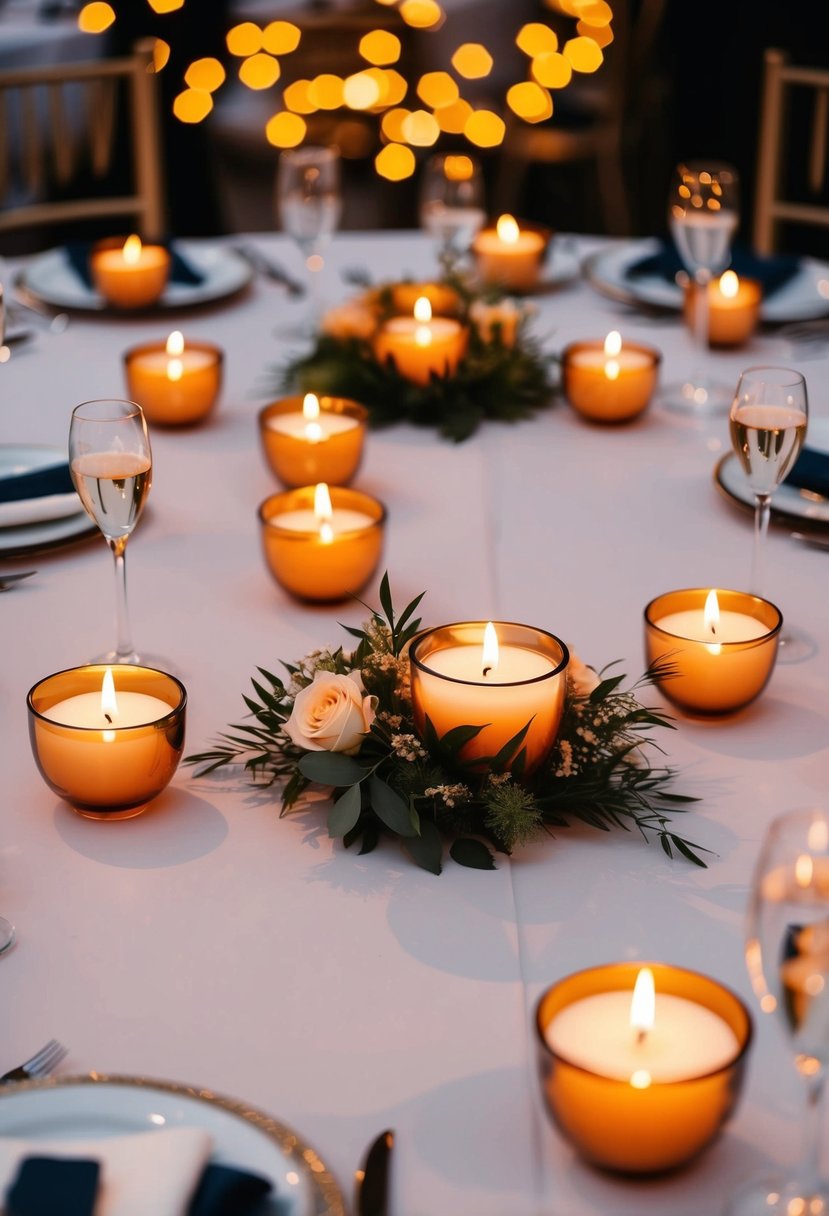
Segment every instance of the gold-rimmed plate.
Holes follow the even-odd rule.
[[[318,1155],[292,1128],[248,1104],[206,1090],[154,1079],[92,1073],[87,1076],[47,1079],[0,1088],[0,1135],[32,1140],[76,1139],[86,1140],[173,1127],[192,1126],[202,1128],[213,1137],[213,1161],[263,1175],[272,1182],[274,1189],[270,1211],[281,1216],[345,1216],[346,1207],[338,1185]]]

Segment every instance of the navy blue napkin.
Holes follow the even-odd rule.
[[[816,493],[829,499],[829,454],[805,447],[801,452],[791,471],[785,480],[785,484]]]
[[[0,503],[5,503],[73,492],[75,488],[72,481],[68,463],[64,463],[0,478]]]
[[[42,1157],[28,1157],[21,1163],[19,1171],[6,1196],[7,1216],[92,1216],[97,1195],[99,1168],[98,1161],[91,1161]],[[260,1176],[230,1167],[207,1164],[186,1216],[253,1216],[261,1201],[272,1188],[268,1180]]]
[[[160,242],[167,248],[171,256],[170,281],[181,285],[198,286],[204,282],[204,274],[183,257],[172,242]],[[92,290],[93,286],[89,263],[90,252],[93,243],[84,241],[69,242],[63,247],[65,255],[71,267],[88,289]]]
[[[800,259],[792,255],[781,255],[762,257],[745,248],[734,246],[730,266],[740,277],[756,280],[761,284],[764,296],[769,297],[786,284],[797,274],[800,267]],[[669,241],[662,241],[658,251],[628,266],[624,277],[634,280],[645,276],[657,276],[673,283],[677,274],[685,269],[673,243]]]

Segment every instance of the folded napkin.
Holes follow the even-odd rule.
[[[181,285],[198,286],[204,282],[204,274],[185,259],[172,242],[158,242],[167,248],[171,256],[170,273],[170,281]],[[82,281],[86,287],[92,290],[93,286],[89,262],[92,243],[83,241],[67,242],[63,249],[70,266]]]
[[[5,503],[62,494],[74,493],[75,488],[71,478],[68,462],[51,466],[45,467],[23,473],[0,477],[0,503]]]
[[[730,267],[741,277],[753,279],[760,283],[765,297],[769,297],[791,280],[797,273],[800,267],[800,259],[794,255],[760,256],[747,249],[735,246],[732,252]],[[685,269],[672,241],[661,241],[659,251],[629,265],[624,273],[629,280],[647,276],[657,276],[673,283],[677,274]]]
[[[272,1186],[267,1179],[240,1170],[207,1163],[212,1147],[211,1135],[199,1128],[182,1127],[93,1141],[40,1140],[36,1142],[0,1137],[0,1197],[4,1194],[8,1216],[120,1216],[249,1216]]]
[[[829,498],[829,453],[823,452],[805,447],[801,452],[791,471],[785,479],[785,484],[795,488],[809,491]]]

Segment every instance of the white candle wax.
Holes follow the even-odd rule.
[[[703,1005],[671,994],[656,993],[654,1027],[646,1032],[641,1042],[630,1024],[631,990],[621,990],[595,994],[576,1001],[556,1014],[546,1029],[545,1036],[551,1049],[569,1062],[596,1074],[616,1080],[629,1080],[638,1073],[645,1084],[650,1083],[641,1075],[646,1073],[652,1082],[674,1082],[707,1075],[731,1063],[739,1052],[739,1044],[734,1033],[724,1020]]]
[[[751,641],[766,635],[770,630],[764,623],[746,614],[730,611],[721,611],[718,621],[712,630],[711,626],[706,626],[702,609],[698,610],[687,610],[669,614],[654,622],[657,627],[672,635],[694,641],[710,644]]]
[[[653,358],[643,351],[622,347],[618,354],[608,355],[601,347],[583,348],[572,351],[569,357],[572,366],[603,370],[607,371],[609,380],[616,380],[620,373],[644,370],[650,370],[653,365]]]
[[[216,356],[215,352],[185,346],[181,354],[171,355],[162,349],[143,352],[137,362],[141,372],[149,377],[156,377],[173,382],[179,381],[183,376],[190,375],[208,368],[212,368],[216,363]]]
[[[500,645],[497,665],[484,676],[481,646],[450,647],[431,653],[424,662],[430,671],[449,677],[454,680],[470,681],[488,686],[505,684],[534,679],[547,674],[555,668],[553,662],[542,654],[525,648],[511,645]]]
[[[334,508],[331,519],[320,519],[311,508],[283,512],[272,517],[269,522],[281,528],[302,533],[319,534],[324,523],[329,525],[334,535],[361,530],[374,526],[377,521],[365,513],[344,508]]]
[[[125,691],[116,691],[117,709],[103,710],[100,690],[76,695],[59,702],[43,712],[43,716],[56,723],[74,727],[101,729],[106,731],[149,724],[169,715],[174,708],[165,701],[147,694]]]
[[[486,255],[499,255],[518,258],[529,255],[535,258],[539,256],[544,246],[544,239],[540,234],[532,230],[520,230],[515,238],[509,241],[500,236],[495,229],[487,229],[478,233],[474,243],[476,252]]]
[[[321,442],[335,435],[355,429],[358,425],[356,420],[346,415],[321,411],[317,417],[309,420],[300,412],[271,416],[265,424],[272,430],[293,438],[315,442]]]

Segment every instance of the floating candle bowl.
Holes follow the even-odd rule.
[[[359,466],[362,456],[368,413],[364,406],[347,398],[307,394],[284,398],[263,408],[259,415],[260,438],[268,465],[286,487],[300,487],[324,481],[330,485],[345,485],[351,481]]]

